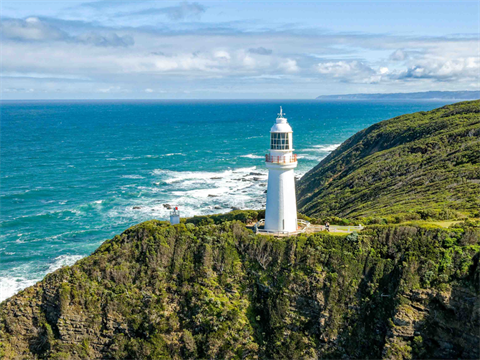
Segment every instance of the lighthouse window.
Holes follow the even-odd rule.
[[[288,133],[271,133],[271,149],[278,150],[287,150],[290,148],[289,145],[289,138]]]

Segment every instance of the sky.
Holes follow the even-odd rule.
[[[41,1],[1,0],[0,9],[1,99],[312,99],[320,95],[359,93],[381,93],[431,91],[480,90],[480,1],[250,1],[161,1],[139,0]]]

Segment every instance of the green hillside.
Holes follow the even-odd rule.
[[[0,304],[0,359],[317,359],[322,358],[345,359],[478,358],[480,343],[478,305],[480,226],[472,223],[446,229],[405,226],[372,226],[358,234],[334,236],[327,233],[278,239],[255,235],[239,221],[199,225],[191,223],[172,226],[160,221],[150,221],[133,227],[103,244],[95,253],[72,266],[59,269],[36,284]]]
[[[478,216],[480,207],[480,101],[476,100],[449,105],[435,110],[404,115],[375,124],[351,137],[300,180],[297,185],[299,212],[313,217],[338,216],[344,218],[355,218],[394,215],[399,219],[453,219],[468,216]]]

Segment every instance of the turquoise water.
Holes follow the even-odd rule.
[[[350,136],[376,122],[406,113],[432,109],[446,104],[437,102],[375,102],[261,101],[17,101],[1,103],[0,284],[0,301],[41,279],[45,274],[91,253],[105,240],[139,222],[153,218],[166,219],[169,211],[162,204],[178,205],[183,216],[229,211],[231,207],[261,209],[264,205],[267,174],[263,162],[263,157],[269,144],[269,132],[281,104],[294,131],[294,146],[299,157],[298,175],[302,175]]]

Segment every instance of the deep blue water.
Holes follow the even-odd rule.
[[[298,175],[302,175],[350,136],[376,122],[402,114],[441,107],[445,102],[362,102],[271,101],[1,101],[0,266],[0,300],[41,279],[45,274],[91,253],[105,240],[139,222],[153,218],[166,219],[168,212],[163,203],[178,205],[184,216],[228,211],[232,206],[244,208],[262,208],[265,202],[266,171],[262,159],[269,145],[269,132],[281,104],[294,131],[294,146],[299,157]],[[262,173],[261,181],[254,181],[251,172]]]

